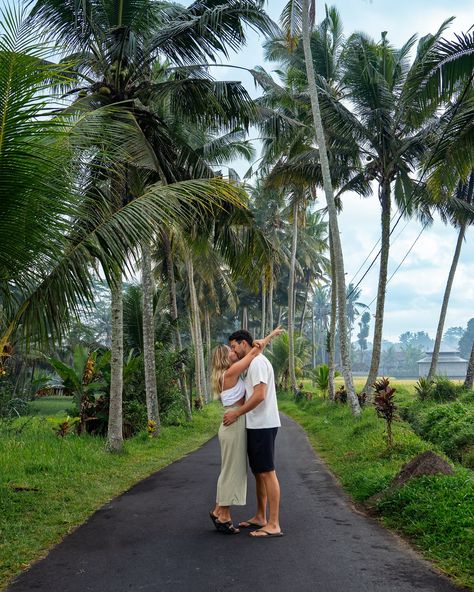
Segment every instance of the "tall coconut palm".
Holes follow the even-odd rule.
[[[411,37],[400,50],[393,49],[384,33],[380,42],[376,43],[363,34],[355,34],[349,39],[344,54],[344,71],[343,81],[347,97],[351,100],[353,111],[333,101],[329,93],[325,92],[325,106],[329,108],[328,116],[335,130],[339,129],[340,133],[352,134],[366,158],[366,177],[377,180],[379,188],[378,195],[381,207],[381,250],[373,351],[370,370],[364,391],[369,392],[376,377],[380,358],[391,229],[390,225],[392,201],[396,202],[403,215],[408,216],[423,211],[423,205],[429,197],[424,185],[418,181],[414,172],[436,135],[436,109],[444,101],[443,93],[426,100],[423,93],[433,69],[433,59],[442,34],[450,21],[446,21],[435,35],[425,37],[420,41],[414,62],[410,65],[408,55],[417,38]]]
[[[337,273],[337,299],[339,315],[340,338],[342,365],[343,373],[350,406],[354,415],[360,415],[360,406],[354,390],[351,368],[347,324],[345,315],[346,307],[346,292],[343,256],[338,227],[337,212],[332,182],[325,135],[322,122],[312,54],[311,43],[310,5],[308,0],[302,0],[298,4],[301,11],[301,33],[304,51],[308,84],[308,91],[310,96],[316,140],[319,147],[319,154],[323,184],[327,204],[334,257],[334,262]],[[315,1],[311,2],[311,13],[315,14]]]
[[[451,219],[454,226],[458,227],[458,236],[452,261],[445,288],[438,324],[430,368],[427,377],[429,381],[435,376],[439,355],[444,326],[449,300],[460,255],[466,232],[468,225],[474,223],[474,208],[472,208],[474,201],[474,171],[473,169],[467,183],[459,182],[456,192],[456,200],[453,207],[448,207]],[[458,201],[463,201],[467,206],[471,206],[472,209],[468,212],[460,210]]]
[[[94,109],[98,103],[120,103],[121,108],[133,113],[147,138],[147,131],[152,125],[155,136],[160,135],[162,150],[155,152],[158,176],[163,184],[176,177],[172,172],[179,156],[167,131],[142,104],[148,105],[152,97],[166,95],[176,113],[182,112],[203,120],[209,120],[209,104],[213,107],[212,119],[222,122],[231,119],[234,125],[242,111],[236,108],[238,103],[246,105],[245,94],[237,84],[213,83],[198,76],[182,78],[178,72],[176,80],[154,85],[150,79],[152,63],[160,56],[179,66],[185,66],[208,59],[212,61],[229,47],[236,49],[245,39],[242,23],[248,23],[262,31],[271,30],[271,22],[262,9],[261,2],[236,1],[230,10],[226,2],[213,0],[196,2],[187,8],[175,4],[151,3],[146,0],[111,0],[104,2],[89,0],[79,3],[65,3],[58,0],[36,0],[32,9],[33,21],[48,28],[69,54],[75,55],[77,65],[74,69],[78,76],[79,93],[87,95],[78,100],[83,105]],[[116,435],[108,445],[110,449],[120,449],[120,436]],[[120,206],[127,197],[127,185],[121,188]],[[120,368],[112,367],[112,375],[120,374]],[[116,389],[110,396],[119,398],[120,394]],[[118,285],[120,278],[114,277],[113,282]],[[115,332],[121,333],[118,325]]]

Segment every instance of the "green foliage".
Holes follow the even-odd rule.
[[[212,403],[183,427],[164,426],[158,438],[148,438],[146,432],[125,441],[125,455],[111,455],[105,451],[104,439],[86,434],[80,437],[69,431],[64,438],[56,437],[46,417],[32,417],[17,419],[8,431],[0,429],[0,497],[1,501],[0,526],[2,537],[0,544],[0,589],[5,588],[9,580],[63,539],[66,534],[82,523],[107,501],[127,490],[135,483],[197,448],[216,434],[221,418],[219,406]],[[49,407],[46,400],[38,400],[35,405]],[[54,420],[61,423],[67,417],[63,415]],[[14,487],[24,487],[20,495]]]
[[[474,506],[474,476],[472,472],[458,470],[454,476],[433,476],[414,479],[378,504],[379,509],[383,515],[385,523],[398,531],[402,531],[422,549],[426,552],[427,557],[438,561],[443,569],[453,574],[465,575],[464,583],[472,586],[474,582],[474,515],[472,510]]]
[[[161,343],[157,343],[155,349],[157,391],[161,423],[165,425],[179,425],[185,422],[185,415],[182,397],[177,378],[179,373],[181,363],[187,363],[186,353],[177,353]],[[146,429],[146,399],[143,356],[138,356],[133,358],[134,368],[129,374],[124,384],[124,409],[134,410],[132,416],[124,415],[131,423],[134,417],[138,422],[134,429]],[[142,410],[140,414],[136,405],[141,406]],[[134,402],[133,406],[128,406],[130,402]]]
[[[284,333],[274,339],[272,351],[268,350],[266,353],[271,361],[274,368],[276,383],[280,385],[284,390],[288,390],[289,370],[289,338],[288,333]],[[297,379],[301,378],[304,374],[304,368],[308,358],[309,348],[309,342],[305,336],[295,336],[295,371]]]
[[[472,404],[455,401],[447,403],[420,402],[411,406],[405,411],[405,415],[419,435],[435,444],[453,459],[474,469],[473,457],[474,447],[474,405]]]
[[[381,424],[377,419],[372,406],[366,407],[357,422],[351,415],[347,406],[334,405],[319,398],[297,405],[287,396],[279,395],[279,408],[299,422],[305,429],[313,446],[336,475],[344,487],[355,500],[362,501],[385,489],[404,464],[417,455],[434,447],[416,435],[406,422],[396,422],[393,426],[395,444],[388,455],[382,437],[383,433]],[[424,554],[457,579],[458,583],[474,587],[473,555],[474,545],[474,477],[472,472],[455,466],[455,475],[451,477],[423,477],[412,481],[378,506],[385,522],[400,533],[405,533]],[[397,385],[397,392],[405,394],[404,388]]]
[[[313,369],[313,374],[316,385],[322,393],[325,398],[328,392],[329,386],[329,368],[327,364],[322,364]]]
[[[449,401],[455,400],[463,391],[462,386],[456,384],[447,378],[442,376],[436,376],[433,381],[433,387],[431,397],[434,401],[440,402]]]
[[[25,415],[28,411],[28,400],[16,396],[13,385],[9,381],[4,378],[0,378],[0,419],[5,419],[17,417]]]
[[[314,368],[311,373],[314,380],[318,389],[320,390],[324,397],[326,397],[328,392],[329,386],[329,368],[327,364],[322,364]],[[340,376],[339,372],[335,370],[335,377]]]
[[[420,377],[414,387],[417,396],[419,400],[423,401],[423,400],[431,398],[433,393],[433,381],[428,379],[424,377]]]
[[[428,380],[423,377],[419,379],[414,388],[418,398],[421,401],[429,400],[437,402],[443,402],[456,400],[461,395],[466,392],[464,387],[455,383],[444,376],[437,376],[432,380]]]

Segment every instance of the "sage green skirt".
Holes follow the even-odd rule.
[[[240,416],[238,420],[229,426],[225,426],[222,422],[218,434],[221,451],[221,470],[217,485],[216,503],[221,506],[242,505],[246,505],[247,479],[247,445],[245,421],[245,416]],[[229,407],[224,409],[227,411],[235,407]]]

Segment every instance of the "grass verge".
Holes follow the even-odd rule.
[[[353,419],[347,406],[335,405],[318,398],[297,404],[288,395],[279,395],[279,409],[294,419],[305,429],[313,446],[355,501],[362,502],[374,494],[386,488],[401,466],[423,451],[436,448],[416,435],[406,422],[396,422],[393,427],[395,445],[391,453],[387,452],[384,437],[384,422],[377,418],[372,408],[366,408],[359,419]],[[474,590],[474,472],[456,465],[454,476],[423,477],[412,481],[396,493],[380,502],[378,507],[382,522],[387,526],[408,537],[414,546],[458,583]],[[401,398],[408,396],[405,392]]]
[[[216,434],[222,414],[217,405],[211,404],[202,411],[194,414],[193,422],[179,427],[163,427],[161,435],[155,439],[149,439],[145,433],[125,442],[124,452],[116,456],[105,452],[103,438],[69,435],[62,439],[57,437],[52,430],[51,418],[38,416],[21,418],[6,430],[0,432],[0,589],[4,589],[10,580],[33,561],[45,555],[49,549],[106,502],[128,489],[135,483],[199,447]],[[45,402],[46,408],[51,409],[58,406],[53,402]],[[41,408],[34,411],[41,413]]]

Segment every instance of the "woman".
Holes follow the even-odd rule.
[[[247,464],[245,418],[241,416],[236,422],[228,426],[221,424],[218,434],[221,450],[221,470],[217,485],[216,505],[210,513],[210,517],[218,531],[228,534],[236,534],[240,531],[233,526],[230,513],[230,505],[246,505],[247,475]],[[244,383],[240,376],[249,366],[253,359],[261,353],[272,338],[282,333],[283,329],[277,328],[262,340],[254,340],[252,350],[243,358],[239,360],[234,352],[226,345],[219,345],[214,349],[212,359],[212,385],[215,398],[220,398],[225,411],[243,405],[245,398],[245,388]]]

